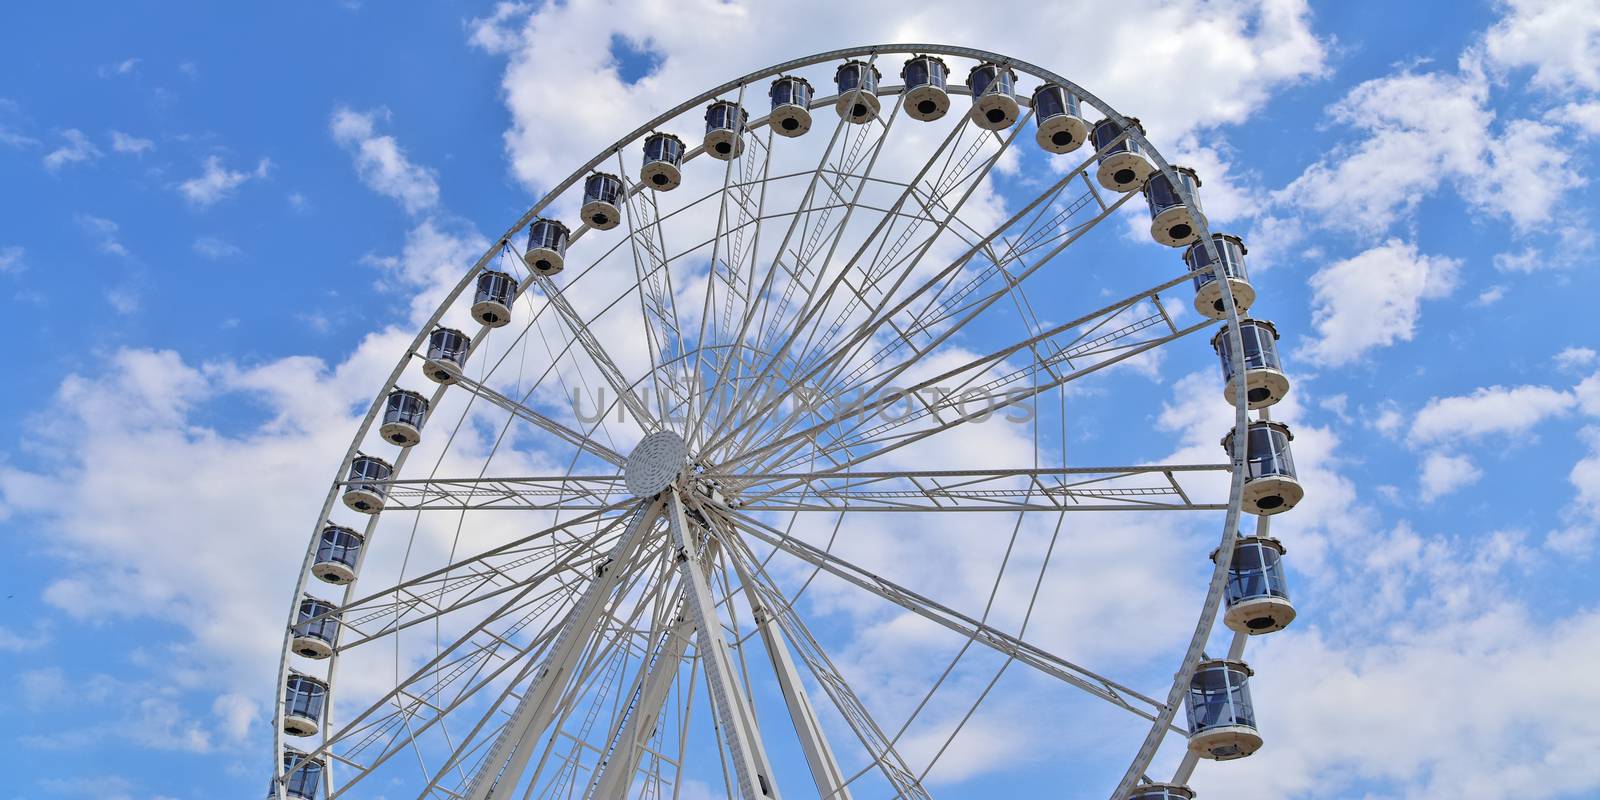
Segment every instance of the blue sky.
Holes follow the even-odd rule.
[[[1290,0],[1216,2],[1063,4],[1059,20],[1019,27],[1038,7],[988,4],[980,21],[961,3],[875,4],[846,35],[815,4],[504,4],[165,4],[158,8],[54,7],[10,11],[0,37],[0,296],[27,355],[13,360],[0,418],[0,525],[9,549],[0,630],[0,706],[11,719],[0,759],[15,775],[0,797],[215,797],[257,792],[265,780],[276,637],[317,502],[365,404],[445,286],[552,183],[641,121],[725,79],[785,58],[868,41],[942,41],[1014,54],[1062,72],[1144,122],[1168,158],[1199,167],[1214,228],[1241,232],[1296,385],[1288,407],[1312,500],[1272,528],[1288,545],[1302,619],[1252,650],[1269,747],[1248,761],[1201,770],[1202,797],[1591,797],[1600,792],[1600,692],[1584,676],[1600,653],[1600,616],[1592,579],[1600,509],[1600,338],[1593,168],[1600,149],[1600,6],[1592,0],[1308,5]],[[1191,352],[1110,384],[1138,394],[1120,428],[1081,439],[1106,462],[1215,445],[1214,409],[1194,411],[1191,394],[1216,391],[1213,361]],[[1140,221],[1115,219],[1085,251],[1091,277],[1117,288],[1121,267],[1171,261],[1171,253],[1130,233]],[[1053,785],[1045,756],[970,768],[946,779],[942,797]]]

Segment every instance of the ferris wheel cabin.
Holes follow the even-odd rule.
[[[564,268],[564,258],[570,235],[568,227],[558,220],[540,218],[534,220],[529,227],[527,248],[524,254],[524,260],[527,266],[538,274],[549,276],[559,273]]]
[[[768,90],[771,103],[770,123],[774,132],[785,137],[798,137],[809,131],[812,121],[809,107],[813,94],[813,87],[804,77],[784,75],[774,80]]]
[[[837,67],[835,78],[838,93],[836,111],[849,122],[855,124],[863,124],[877,117],[881,107],[877,92],[881,75],[875,66],[865,61],[850,60]]]
[[[447,385],[455,383],[460,377],[466,361],[471,342],[467,336],[459,330],[440,327],[430,333],[423,369],[425,375],[436,383]]]
[[[1041,148],[1050,153],[1063,154],[1076,150],[1087,140],[1089,128],[1087,122],[1082,118],[1080,99],[1061,86],[1050,82],[1037,87],[1032,96],[1032,106],[1037,127],[1036,142]]]
[[[388,462],[378,458],[358,453],[352,462],[343,496],[344,504],[353,510],[367,514],[376,514],[382,510],[386,499],[387,490],[382,482],[387,481],[393,474],[393,467]]]
[[[1249,756],[1261,747],[1263,740],[1256,728],[1248,681],[1253,672],[1244,662],[1231,660],[1201,661],[1192,677],[1186,701],[1188,712],[1189,734],[1188,749],[1201,757],[1216,760],[1229,760]]]
[[[743,150],[742,137],[747,125],[748,113],[732,101],[720,100],[710,104],[705,111],[705,133],[703,143],[705,151],[714,158],[727,161],[739,156]]]
[[[973,104],[968,116],[976,126],[987,130],[994,131],[1006,129],[1016,122],[1019,116],[1019,105],[1014,95],[1017,76],[1010,68],[986,61],[971,68],[966,83],[973,95]]]
[[[307,737],[318,733],[325,708],[328,686],[324,681],[299,673],[291,673],[287,679],[283,703],[282,723],[284,732],[292,736]]]
[[[1291,509],[1304,497],[1304,490],[1297,478],[1290,447],[1293,436],[1287,425],[1275,421],[1259,420],[1249,423],[1246,447],[1246,471],[1242,507],[1247,513],[1259,515],[1273,515]],[[1222,447],[1231,457],[1235,431],[1230,430],[1222,439]]]
[[[1142,190],[1151,214],[1151,236],[1159,243],[1172,247],[1179,247],[1197,241],[1199,224],[1202,214],[1197,191],[1201,182],[1194,170],[1187,167],[1173,166],[1177,187],[1164,172],[1158,171],[1151,175]],[[1186,203],[1179,191],[1178,185],[1189,192],[1191,202]]]
[[[386,399],[384,413],[380,430],[380,435],[384,440],[403,448],[414,446],[420,442],[420,433],[428,408],[428,400],[419,393],[401,389],[394,389]]]
[[[1201,315],[1215,319],[1223,319],[1228,316],[1222,294],[1224,284],[1232,295],[1235,307],[1241,316],[1248,312],[1257,295],[1249,282],[1244,257],[1248,251],[1239,237],[1226,234],[1212,234],[1212,240],[1221,260],[1225,282],[1219,282],[1213,270],[1213,264],[1203,242],[1198,241],[1190,245],[1182,256],[1192,276],[1196,293],[1193,305]]]
[[[362,536],[349,528],[329,523],[321,530],[311,574],[324,582],[337,585],[347,584],[354,580],[363,542]]]
[[[511,312],[510,308],[518,287],[516,279],[507,273],[491,270],[486,270],[478,275],[471,313],[472,317],[483,325],[493,328],[502,327],[510,322]]]
[[[285,796],[299,800],[316,800],[322,784],[323,764],[321,760],[307,757],[306,753],[287,747],[283,754],[282,766],[283,774],[282,782]],[[277,798],[279,780],[273,780],[269,786],[267,798]]]
[[[1226,589],[1226,611],[1223,622],[1230,630],[1251,635],[1264,634],[1284,629],[1295,619],[1296,612],[1290,600],[1282,562],[1285,549],[1280,541],[1271,537],[1254,536],[1241,538],[1234,545]],[[1214,561],[1220,550],[1211,554]]]
[[[306,658],[320,660],[331,656],[337,640],[338,622],[334,605],[318,598],[307,596],[300,601],[290,649],[296,654]]]
[[[686,151],[685,143],[676,136],[668,133],[654,132],[647,137],[644,144],[644,162],[641,168],[640,176],[643,183],[651,188],[662,191],[669,191],[679,186],[682,180],[681,167]]]
[[[1276,346],[1279,335],[1270,320],[1240,319],[1240,332],[1243,345],[1244,377],[1243,383],[1248,408],[1255,409],[1271,406],[1281,400],[1290,388],[1290,381],[1282,370]],[[1224,396],[1230,405],[1234,403],[1242,381],[1234,373],[1233,346],[1228,326],[1224,325],[1212,339],[1212,344],[1220,359],[1225,382]]]
[[[1196,794],[1187,787],[1174,784],[1147,784],[1136,787],[1126,796],[1126,800],[1194,800]]]
[[[948,112],[950,101],[947,90],[948,66],[940,57],[928,55],[917,55],[907,60],[903,66],[900,74],[904,83],[903,102],[908,116],[921,121],[933,121],[941,118]]]
[[[1103,119],[1093,126],[1090,136],[1099,154],[1096,175],[1097,181],[1108,190],[1125,193],[1139,189],[1156,169],[1137,141],[1130,135],[1122,138],[1125,129],[1110,119]],[[1129,117],[1130,127],[1143,135],[1144,129],[1138,119]]]
[[[580,214],[584,223],[597,230],[609,230],[616,227],[622,221],[619,208],[624,188],[620,177],[606,173],[594,173],[586,178],[582,206]]]

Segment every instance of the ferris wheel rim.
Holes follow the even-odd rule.
[[[663,113],[616,141],[547,192],[470,267],[422,327],[376,396],[352,439],[320,512],[291,602],[288,630],[294,629],[296,609],[305,592],[321,529],[329,521],[345,469],[357,455],[389,393],[446,312],[522,228],[526,227],[538,214],[606,160],[655,129],[712,98],[786,71],[834,60],[901,53],[942,55],[995,62],[1062,86],[1121,126],[1128,119],[1096,96],[1062,76],[1027,61],[976,48],[910,43],[852,47],[818,53],[759,69],[707,91]],[[1177,713],[1177,699],[1218,612],[1231,542],[1237,537],[1245,467],[1245,434],[1249,424],[1246,402],[1241,391],[1236,401],[1235,435],[1227,516],[1219,549],[1226,555],[1217,562],[1191,645],[1175,678],[1166,708],[1168,726]],[[1113,797],[1121,796],[1140,778],[1149,759],[1144,754],[1165,736],[1165,726],[1158,720]],[[1229,291],[1221,292],[1236,370],[1242,369],[1242,347],[1238,340],[1240,314]],[[1174,169],[1135,126],[1125,135],[1139,143],[1161,173],[1171,176]],[[281,767],[281,755],[287,751],[278,719],[283,714],[281,702],[274,710],[274,775]],[[1203,216],[1196,221],[1200,240],[1209,252],[1214,250],[1210,231]],[[289,631],[286,635],[280,666],[280,692],[284,676],[292,673],[289,658]],[[379,516],[369,516],[364,533],[369,539]],[[474,345],[489,332],[485,326],[471,337]],[[403,450],[395,462],[396,474],[410,451]],[[1190,200],[1188,188],[1174,181],[1177,192]],[[337,653],[330,664],[328,683],[332,684]],[[447,387],[439,386],[432,395],[435,403]],[[589,229],[585,224],[575,231],[574,241]],[[1221,277],[1220,260],[1213,251],[1211,256]],[[354,581],[345,587],[346,600],[354,588]],[[880,94],[893,94],[896,87],[884,87]],[[751,129],[768,120],[764,117],[752,122]],[[329,726],[321,733],[325,744]]]

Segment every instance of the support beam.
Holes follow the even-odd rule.
[[[670,626],[653,664],[646,665],[648,672],[636,703],[621,734],[586,797],[605,800],[625,797],[647,743],[653,734],[661,717],[661,709],[678,675],[682,659],[694,627],[686,612],[681,612],[675,622]]]
[[[479,772],[473,777],[466,798],[472,800],[509,796],[519,782],[531,756],[534,745],[552,720],[564,686],[623,577],[631,571],[627,568],[661,512],[661,501],[650,501],[638,509],[628,528],[610,553],[612,567],[591,581],[569,616],[543,664],[519,702],[509,723],[501,730]]]
[[[673,544],[679,548],[679,567],[685,586],[685,602],[690,618],[697,629],[697,650],[701,654],[720,731],[734,764],[741,800],[778,799],[779,795],[754,715],[754,710],[739,681],[728,643],[724,637],[702,558],[711,555],[709,548],[704,555],[699,550],[696,531],[690,530],[682,502],[675,489],[670,489],[668,518]]]
[[[791,718],[820,797],[832,800],[851,800],[851,794],[805,689],[788,648],[774,620],[740,571],[742,581],[746,581],[747,596],[752,606],[756,624],[771,662]]]

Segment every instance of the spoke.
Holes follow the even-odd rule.
[[[835,415],[714,468],[722,473],[742,464],[761,463],[795,452],[829,429],[856,418],[858,427],[904,400],[904,393],[940,395],[940,401],[849,437],[840,437],[834,446],[876,443],[882,445],[861,459],[852,459],[847,465],[892,451],[942,431],[978,419],[964,410],[975,402],[988,414],[1017,405],[1051,389],[1113,365],[1214,324],[1214,320],[1205,320],[1189,327],[1151,333],[1161,315],[1134,322],[1111,333],[1090,339],[1089,335],[1152,296],[1187,279],[1180,276],[1157,287],[961,365],[916,384],[900,394],[884,396],[848,406]],[[1014,354],[1066,335],[1058,356],[991,377],[993,371]],[[934,426],[886,438],[887,433],[928,417],[933,417]],[[951,411],[952,419],[939,419],[937,410]],[[797,462],[789,459],[779,464],[782,469]],[[1146,338],[1128,341],[1138,333],[1146,333]],[[938,391],[955,382],[956,390]],[[1049,372],[1049,378],[1040,381],[1040,372]],[[1089,332],[1074,331],[1088,325]]]
[[[498,392],[464,375],[456,379],[458,383],[474,394],[526,421],[535,425],[576,447],[620,467],[625,464],[626,458],[590,437],[569,428],[553,419]]]
[[[728,505],[746,511],[1002,512],[1007,511],[1226,510],[1226,503],[1196,503],[1175,478],[1178,473],[1230,471],[1230,464],[1205,465],[1156,465],[1125,467],[1075,467],[999,470],[959,470],[843,473],[838,475],[813,473],[775,473],[732,475],[706,474],[706,479],[740,483],[744,488]]]
[[[613,510],[631,501],[609,499],[621,493],[626,494],[622,475],[603,476],[551,476],[496,478],[463,477],[459,478],[440,477],[408,479],[341,481],[341,486],[353,483],[382,488],[387,494],[385,509],[400,511],[464,511],[475,510],[576,511],[589,512]]]
[[[1003,232],[1030,214],[1058,189],[1082,173],[1092,161],[1091,157],[1061,179],[935,275],[872,321],[858,328],[842,346],[807,370],[789,385],[803,384],[841,367],[885,325],[929,291],[933,291],[931,302],[936,302],[944,287],[951,284],[967,264]],[[911,345],[914,356],[900,361],[888,374],[881,376],[867,394],[879,391],[897,376],[915,364],[990,305],[1011,291],[1010,282],[1019,282],[1047,263],[1130,197],[1131,193],[1122,196],[1093,220],[1078,227],[1073,234],[1028,267],[1009,277],[1008,285],[969,306],[971,310],[959,321],[948,326],[923,348]],[[749,415],[744,427],[756,424],[787,398],[780,393]],[[899,285],[912,274],[907,269],[884,296],[884,303],[897,296]],[[897,330],[897,339],[888,347],[891,352],[903,343],[910,344],[908,336]],[[868,363],[878,363],[880,358],[873,358]],[[985,163],[992,164],[999,155]],[[1174,285],[1183,279],[1173,280]]]
[[[775,622],[799,653],[821,688],[844,718],[872,759],[871,766],[876,766],[901,798],[926,798],[930,796],[855,692],[846,681],[743,541],[725,533],[734,554],[734,562],[742,581],[752,596],[752,605],[764,619],[763,636],[778,673],[793,672],[786,645],[769,630]],[[848,800],[850,793],[817,723],[796,675],[792,680],[782,683],[786,700],[794,711],[795,724],[804,744],[821,797]]]
[[[625,204],[629,243],[635,269],[635,284],[652,364],[666,365],[680,355],[687,352],[672,293],[663,229],[654,191],[638,189],[630,185]],[[660,368],[649,373],[656,392],[658,413],[663,420],[669,415],[665,388],[662,384]],[[666,383],[682,399],[674,372],[666,375]],[[624,175],[627,171],[618,152],[619,171]]]
[[[749,535],[815,567],[1007,656],[1148,720],[1155,720],[1164,707],[1161,703],[1120,683],[1104,677],[993,627],[962,614],[766,525],[754,518],[734,511],[720,515]],[[1187,736],[1187,731],[1172,725],[1173,732]]]
[[[545,572],[552,576],[574,568],[594,555],[582,555],[582,547],[596,545],[625,519],[624,515],[606,516],[606,511],[617,512],[636,501],[630,499],[601,510],[582,515],[351,601],[316,619],[337,618],[347,627],[385,616],[397,617],[407,609],[428,608],[427,618],[449,612],[437,599],[447,592],[459,592],[460,597],[475,602],[503,593],[507,587],[517,587],[531,579],[517,572],[540,561],[553,560]],[[597,529],[588,539],[575,542],[558,556],[551,554],[554,549],[563,546],[554,541],[554,535],[593,523]],[[417,621],[408,618],[403,623],[396,621],[397,627],[407,627]],[[482,588],[491,588],[492,593],[478,593]]]
[[[394,756],[410,748],[416,737],[444,720],[446,716],[513,666],[519,664],[548,642],[552,631],[543,631],[508,657],[499,655],[498,650],[509,643],[506,636],[496,636],[458,656],[458,650],[467,646],[492,622],[519,608],[534,587],[530,585],[428,662],[332,736],[313,755],[327,754],[357,769],[356,775],[330,794],[330,798],[342,794]],[[539,600],[505,633],[512,634],[553,611],[567,595],[559,590]],[[463,689],[448,704],[437,703],[436,697],[458,679],[464,681]],[[375,744],[379,747],[368,763],[355,760]],[[483,671],[496,656],[504,662],[484,676]],[[392,703],[396,709],[391,713],[375,715]],[[407,689],[414,686],[421,687],[417,692]]]
[[[606,381],[635,418],[638,425],[647,432],[659,429],[659,423],[634,393],[623,374],[590,330],[589,325],[568,302],[560,289],[549,277],[535,273],[531,277],[541,289],[572,337],[577,340]]]

